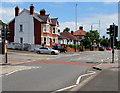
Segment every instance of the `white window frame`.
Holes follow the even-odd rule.
[[[43,28],[43,32],[51,33],[50,32],[50,25],[48,24],[44,24]]]

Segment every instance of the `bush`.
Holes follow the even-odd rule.
[[[73,48],[82,49],[82,46],[78,45],[67,44],[66,46],[69,47]]]
[[[92,46],[91,45],[87,45],[86,44],[85,49],[92,49]]]
[[[120,47],[115,47],[118,49],[120,49]]]

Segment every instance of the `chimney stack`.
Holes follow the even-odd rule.
[[[35,5],[31,4],[30,9],[30,15],[33,15],[34,13],[34,6]]]
[[[15,16],[18,16],[19,14],[19,10],[20,10],[18,6],[16,6],[15,9]]]
[[[46,15],[46,11],[47,10],[43,9],[41,10],[40,11],[40,15],[45,16]]]
[[[73,31],[71,31],[72,36],[73,35]]]
[[[83,26],[80,26],[79,29],[82,30],[83,30]]]

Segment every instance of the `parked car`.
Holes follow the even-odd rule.
[[[106,50],[112,50],[112,48],[111,47],[107,47]]]
[[[100,46],[99,49],[99,51],[104,51],[104,47]]]
[[[59,54],[59,51],[57,50],[51,49],[53,48],[45,47],[41,47],[39,48],[35,48],[34,51],[39,54],[42,53],[56,55],[54,54]]]
[[[52,49],[58,50],[61,54],[61,52],[65,52],[63,53],[67,52],[67,49],[61,46],[56,46]]]

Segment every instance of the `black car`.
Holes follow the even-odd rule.
[[[63,53],[67,52],[67,49],[61,46],[53,46],[55,47],[52,49],[58,50],[61,54],[61,52],[65,52]]]
[[[104,47],[99,47],[99,51],[104,51]]]

